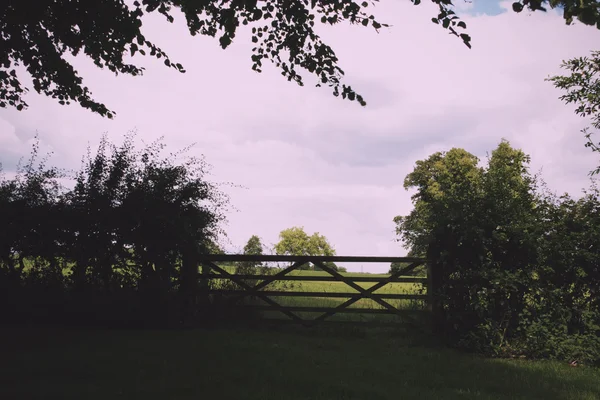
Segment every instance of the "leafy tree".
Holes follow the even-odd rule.
[[[328,241],[325,236],[315,233],[310,236],[304,231],[303,227],[293,227],[281,231],[279,235],[279,241],[275,246],[275,250],[276,254],[284,255],[307,256],[335,256],[335,251]],[[337,270],[337,266],[333,263],[327,262],[325,265]],[[301,269],[307,269],[310,267],[305,264]]]
[[[244,247],[243,252],[244,255],[263,255],[263,246],[260,239],[257,235],[252,235]],[[261,262],[244,261],[237,264],[236,273],[241,274],[252,274],[256,271],[257,267],[263,266]]]
[[[443,306],[437,309],[440,319],[438,327],[451,344],[490,354],[524,354],[531,357],[546,357],[600,363],[600,340],[597,334],[600,323],[600,304],[597,300],[600,286],[598,244],[600,232],[600,192],[595,185],[577,201],[566,195],[559,198],[541,189],[538,178],[528,172],[529,157],[503,140],[492,153],[485,168],[479,168],[475,157],[460,148],[435,154],[417,164],[413,172],[406,177],[405,187],[417,189],[413,197],[414,209],[408,216],[396,217],[397,232],[413,251],[425,251],[433,267],[437,296]]]
[[[183,152],[178,152],[164,159],[160,156],[163,145],[158,141],[139,151],[135,151],[131,134],[120,147],[110,144],[104,137],[95,156],[88,156],[76,177],[74,189],[67,190],[59,185],[60,171],[46,167],[43,159],[36,168],[37,144],[34,149],[32,158],[15,179],[0,181],[0,215],[9,230],[0,231],[0,289],[14,295],[1,299],[2,307],[17,315],[37,315],[40,319],[59,315],[73,319],[93,315],[99,320],[121,318],[126,322],[144,316],[155,322],[163,318],[178,318],[184,309],[177,306],[180,300],[194,300],[198,272],[196,262],[198,254],[212,252],[220,231],[219,226],[224,218],[220,211],[227,200],[214,186],[203,179],[205,163],[192,157],[180,163],[174,162]]]
[[[570,361],[574,360],[600,365],[600,338],[597,331],[600,326],[600,304],[598,295],[600,286],[600,250],[597,245],[600,235],[600,193],[596,185],[592,184],[591,188],[583,192],[583,196],[576,200],[566,194],[559,197],[546,190],[537,203],[541,236],[538,241],[538,266],[526,292],[527,306],[522,313],[519,329],[520,335],[516,344],[521,352],[531,357],[540,358],[553,358]]]
[[[567,104],[572,104],[576,105],[575,113],[582,117],[591,117],[591,125],[594,130],[600,129],[600,51],[593,51],[590,57],[580,57],[565,61],[560,66],[571,74],[555,76],[547,79],[553,83],[556,88],[567,92],[559,97]],[[582,130],[587,140],[586,147],[592,148],[592,151],[600,153],[600,143],[595,143],[591,136],[596,132],[590,131],[589,127]],[[600,164],[595,170],[591,171],[592,176],[600,172]]]
[[[14,68],[22,64],[32,76],[34,90],[57,99],[62,104],[73,102],[109,118],[115,115],[105,105],[93,99],[92,94],[74,68],[65,58],[66,52],[75,55],[83,52],[100,68],[107,68],[117,74],[141,75],[144,69],[124,60],[126,55],[148,55],[164,60],[164,65],[185,73],[182,65],[171,60],[166,53],[145,37],[142,31],[143,20],[148,14],[159,12],[171,23],[175,18],[174,10],[180,10],[187,24],[190,34],[218,37],[220,46],[225,49],[232,43],[241,24],[252,26],[252,42],[256,44],[251,57],[253,70],[261,72],[263,60],[269,60],[277,66],[288,80],[303,85],[304,81],[296,68],[303,68],[318,78],[319,82],[332,88],[334,94],[365,104],[363,98],[350,87],[340,82],[344,73],[333,50],[315,33],[315,23],[334,24],[345,21],[378,30],[387,25],[379,22],[367,11],[374,3],[343,0],[334,3],[320,0],[221,1],[190,2],[183,0],[137,0],[130,6],[123,0],[103,0],[64,2],[41,0],[32,5],[31,1],[9,1],[0,6],[1,49],[0,68],[0,106],[13,106],[20,110],[28,106],[22,96],[27,90],[21,83]],[[460,22],[452,10],[450,1],[432,0],[439,5],[440,12],[435,21],[469,44],[469,36],[456,30],[466,28],[465,22]],[[411,0],[417,5],[421,0]]]
[[[31,157],[26,164],[17,166],[17,176],[12,180],[1,180],[0,185],[0,217],[3,226],[0,232],[0,278],[8,279],[13,283],[17,283],[33,268],[46,283],[60,284],[61,267],[59,257],[64,254],[65,228],[60,186],[58,179],[64,177],[63,173],[55,168],[46,168],[47,157],[38,162],[39,152],[39,143],[36,139],[33,145]],[[40,270],[45,260],[48,264],[44,271]]]
[[[531,175],[527,169],[531,159],[523,151],[512,148],[507,141],[502,141],[494,151],[489,159],[482,184],[484,199],[482,206],[482,220],[479,225],[483,228],[488,261],[488,276],[493,284],[491,318],[498,322],[498,329],[502,329],[510,335],[514,335],[526,303],[526,297],[534,272],[539,265],[538,254],[538,243],[540,231],[537,186],[537,178]],[[505,337],[499,336],[500,344]]]
[[[416,162],[415,169],[404,179],[404,186],[407,190],[415,187],[416,191],[412,198],[414,209],[408,216],[398,216],[394,218],[400,238],[408,245],[414,254],[427,254],[430,245],[434,237],[438,234],[437,229],[443,230],[452,228],[441,224],[436,224],[438,214],[444,214],[446,219],[467,222],[465,217],[474,218],[474,215],[464,215],[462,209],[463,205],[476,204],[480,195],[483,170],[477,166],[479,159],[462,149],[452,149],[446,153],[438,152],[431,155],[428,159]]]
[[[144,69],[126,60],[125,56],[146,55],[162,60],[166,66],[185,73],[183,65],[170,59],[168,55],[145,36],[142,30],[143,22],[147,15],[158,12],[170,22],[176,20],[174,10],[180,10],[191,35],[218,37],[220,46],[225,49],[232,43],[241,24],[253,27],[251,41],[256,44],[252,51],[252,69],[260,73],[265,59],[274,63],[288,80],[303,86],[304,81],[297,68],[307,70],[319,80],[317,86],[326,85],[333,89],[333,94],[366,105],[364,99],[349,86],[341,83],[344,73],[332,48],[322,41],[315,29],[317,23],[334,24],[345,21],[378,30],[389,25],[380,22],[367,11],[374,6],[376,2],[345,0],[334,2],[320,0],[288,0],[240,1],[235,0],[194,2],[183,0],[135,0],[131,6],[123,0],[97,0],[83,1],[26,0],[3,2],[0,6],[0,107],[11,106],[21,110],[28,106],[23,97],[28,90],[20,81],[15,67],[24,66],[31,75],[35,91],[58,100],[60,104],[78,103],[83,107],[111,119],[116,113],[92,97],[92,92],[84,84],[82,78],[65,56],[83,54],[92,59],[99,68],[107,68],[116,74],[142,75]],[[575,17],[584,24],[600,26],[596,0],[521,0],[513,4],[514,11],[519,12],[526,8],[532,11],[544,10],[546,6],[563,9],[565,21],[570,24]],[[431,0],[439,7],[439,14],[431,19],[470,46],[471,37],[465,32],[466,24],[458,18],[453,10],[452,0]],[[422,0],[410,0],[417,6]]]
[[[418,161],[415,169],[405,179],[405,187],[417,189],[413,197],[414,209],[407,217],[396,217],[397,231],[414,252],[427,254],[435,269],[441,290],[438,294],[444,303],[444,316],[445,332],[456,340],[473,340],[472,346],[485,346],[491,342],[497,345],[503,342],[505,333],[513,334],[517,328],[517,319],[524,306],[523,292],[530,279],[530,269],[535,260],[534,199],[534,181],[527,172],[528,157],[503,141],[492,154],[486,169],[478,167],[478,158],[461,149],[453,149],[445,153],[437,153],[422,161]]]
[[[245,255],[263,255],[263,246],[261,242],[259,237],[255,235],[253,235],[248,241],[243,250]]]

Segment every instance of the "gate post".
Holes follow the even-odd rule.
[[[427,285],[428,305],[428,309],[431,313],[432,332],[436,335],[440,335],[443,334],[444,321],[443,320],[443,304],[440,297],[441,281],[440,283],[441,273],[439,263],[435,263],[432,258],[428,257],[427,262],[427,273],[428,281]]]
[[[182,316],[184,326],[197,322],[194,320],[197,312],[198,298],[198,253],[196,248],[193,244],[186,243],[184,247],[181,268],[180,292],[183,303]]]

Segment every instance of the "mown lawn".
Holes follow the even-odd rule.
[[[463,354],[430,344],[414,343],[398,333],[346,330],[305,330],[289,331],[234,329],[171,331],[63,330],[2,328],[0,334],[0,400],[47,399],[239,399],[250,400],[321,399],[325,400],[348,399],[366,400],[387,399],[569,399],[577,400],[600,399],[600,371],[584,367],[571,367],[564,363],[494,360]]]

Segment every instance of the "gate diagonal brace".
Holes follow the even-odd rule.
[[[355,283],[350,279],[342,275],[338,272],[320,262],[314,262],[314,264],[319,266],[322,269],[359,292],[348,300],[335,308],[315,318],[310,322],[313,326],[318,323],[346,308],[364,298],[368,298],[372,300],[395,313],[400,317],[408,320],[411,324],[415,324],[414,319],[410,318],[403,314],[402,314],[400,310],[381,298],[372,297],[371,294],[382,287],[390,283],[395,279],[404,274],[411,271],[423,262],[415,262],[391,275],[383,281],[374,285],[367,289],[360,286]]]
[[[259,289],[266,286],[281,277],[305,264],[305,262],[296,262],[291,266],[277,274],[273,275],[273,279],[266,280],[253,287],[245,283],[243,280],[239,279],[234,275],[221,268],[212,262],[204,261],[201,263],[218,272],[246,290],[247,292],[234,299],[234,301],[238,301],[242,298],[252,295],[254,295],[273,307],[276,310],[281,312],[287,316],[305,326],[310,326],[309,321],[303,319],[267,296],[261,294]]]

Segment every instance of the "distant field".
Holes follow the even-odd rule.
[[[329,293],[356,293],[359,291],[342,282],[298,281],[274,282],[265,288],[265,290],[276,291],[312,292]],[[349,298],[299,297],[272,296],[272,298],[280,304],[289,306],[334,307],[346,301]],[[425,294],[425,288],[423,284],[417,283],[390,283],[374,292],[376,294]],[[335,320],[369,320],[376,319],[382,321],[389,321],[398,319],[393,315],[341,314],[337,314],[330,319]],[[426,307],[422,300],[410,300],[388,299],[388,302],[398,308],[414,310],[422,310]],[[362,308],[383,309],[381,305],[369,299],[361,299],[349,307],[352,308]],[[295,270],[288,275],[309,277],[320,276],[332,276],[324,271]],[[351,272],[341,274],[348,277],[376,277],[385,278],[390,274],[372,274]],[[268,318],[279,317],[287,318],[279,312],[269,312],[262,313]],[[314,318],[319,313],[305,312],[298,312],[299,315],[305,318]],[[369,282],[356,282],[356,284],[366,289],[376,284]],[[235,267],[225,265],[224,269],[231,273],[235,272]],[[260,300],[256,300],[255,304],[265,304]],[[225,281],[217,280],[216,285],[221,284]]]

